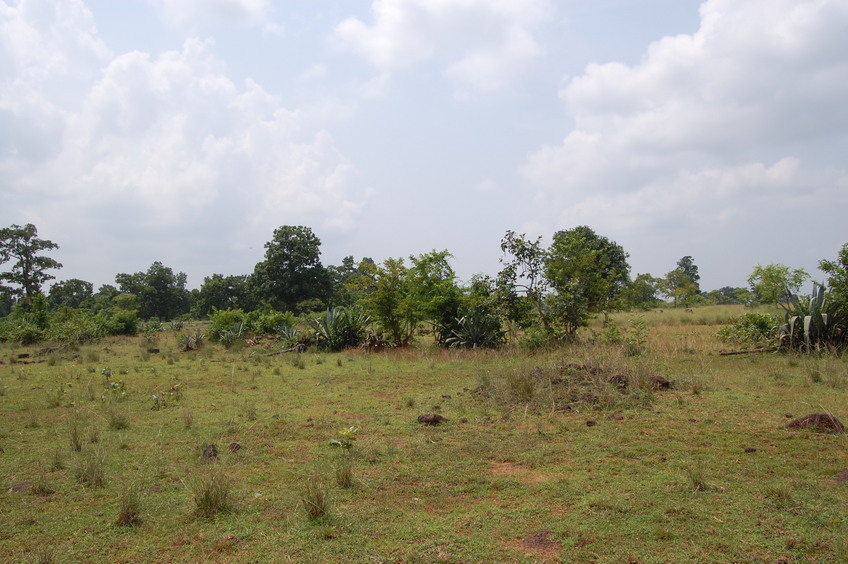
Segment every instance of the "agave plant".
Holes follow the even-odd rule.
[[[456,327],[452,330],[453,335],[446,340],[446,344],[451,347],[476,348],[498,348],[504,341],[505,335],[499,318],[491,313],[480,308],[475,308],[471,313],[457,319]]]
[[[827,292],[823,285],[815,283],[813,291],[809,298],[802,299],[794,295],[790,295],[787,309],[785,323],[782,329],[781,342],[792,348],[801,348],[802,344],[807,352],[824,345],[830,344],[835,336],[830,329],[829,321],[830,317],[826,302]]]
[[[357,308],[346,309],[342,307],[328,308],[322,317],[313,320],[313,324],[316,330],[319,346],[330,351],[338,351],[348,347],[357,346],[364,340],[367,333],[367,327],[370,322],[370,317],[361,310]]]

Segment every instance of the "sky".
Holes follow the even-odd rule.
[[[56,280],[79,279],[113,285],[116,274],[146,271],[155,260],[187,275],[189,288],[199,287],[207,275],[251,274],[278,226],[305,225],[320,238],[323,265],[339,265],[345,256],[382,260],[447,249],[461,281],[500,270],[500,241],[508,229],[549,244],[553,233],[586,224],[630,253],[631,274],[666,275],[682,256],[693,256],[704,290],[744,286],[754,266],[775,263],[808,270],[819,281],[818,260],[835,258],[848,235],[848,0],[323,0],[0,0],[0,226],[35,224],[40,236],[60,245],[50,256],[63,264]]]

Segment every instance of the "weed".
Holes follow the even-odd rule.
[[[188,429],[192,428],[194,419],[193,413],[191,409],[185,408],[182,413],[182,417],[184,428]]]
[[[130,426],[129,415],[127,411],[113,404],[109,404],[106,409],[106,414],[109,427],[114,430],[121,430],[128,429]]]
[[[39,496],[48,496],[54,494],[56,491],[48,482],[46,473],[40,471],[32,487],[32,493]]]
[[[51,544],[45,544],[40,546],[38,550],[35,555],[35,562],[38,564],[53,564],[57,561],[56,556],[56,552],[55,547]]]
[[[213,470],[198,477],[191,483],[196,515],[203,518],[211,519],[218,515],[234,511],[235,507],[233,502],[231,481],[227,475],[220,471]]]
[[[35,409],[31,408],[27,410],[28,415],[27,420],[24,427],[34,429],[41,427],[41,423],[38,417],[38,413]]]
[[[302,356],[299,354],[293,357],[291,361],[292,365],[296,368],[302,370],[306,368],[305,361]]]
[[[301,495],[301,502],[307,517],[308,521],[316,521],[328,515],[330,508],[329,496],[326,488],[315,477],[308,477]]]
[[[336,482],[339,487],[347,489],[353,487],[355,483],[353,476],[353,467],[352,458],[349,453],[342,453],[335,462],[335,468],[334,466]]]
[[[51,459],[50,468],[51,471],[56,471],[65,469],[64,455],[61,449],[57,447],[54,449],[53,454]]]
[[[105,450],[100,447],[95,447],[81,453],[75,473],[77,478],[80,483],[94,487],[104,487],[106,484],[106,472],[105,465],[106,459]]]
[[[704,492],[709,491],[710,487],[706,480],[706,479],[702,463],[699,461],[693,465],[689,466],[686,471],[686,475],[689,488],[692,492]]]
[[[81,452],[83,444],[81,424],[81,417],[77,414],[75,414],[70,417],[68,430],[71,447],[74,452]]]
[[[119,512],[115,524],[119,526],[133,527],[141,524],[141,502],[142,498],[140,490],[138,486],[134,484],[128,484],[122,491],[119,501]]]

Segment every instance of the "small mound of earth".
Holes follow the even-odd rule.
[[[825,413],[815,413],[790,421],[783,426],[788,429],[809,429],[816,432],[833,433],[843,433],[845,429],[843,424],[833,415]]]
[[[417,421],[420,423],[427,425],[438,425],[447,420],[446,418],[438,414],[429,413],[418,416]]]
[[[534,553],[536,557],[544,561],[559,561],[559,559],[562,548],[561,544],[552,538],[554,534],[552,530],[540,530],[529,535],[521,541],[521,548],[528,552]]]
[[[838,483],[848,483],[848,468],[841,470],[834,478],[834,481]]]

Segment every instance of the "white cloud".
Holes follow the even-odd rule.
[[[351,17],[341,22],[336,29],[338,37],[381,71],[392,71],[433,59],[442,64],[445,75],[459,84],[476,88],[491,89],[500,87],[518,73],[542,52],[531,32],[551,10],[548,0],[375,0],[372,4],[374,23],[370,26],[357,18]]]
[[[768,230],[768,223],[788,217],[788,207],[797,206],[794,213],[835,215],[831,208],[822,210],[822,201],[843,202],[845,161],[828,162],[834,146],[848,146],[848,33],[848,3],[841,0],[764,0],[754,1],[710,0],[701,6],[701,27],[695,34],[664,38],[650,45],[642,61],[634,67],[615,62],[589,65],[583,74],[570,80],[559,93],[576,124],[559,145],[544,146],[527,158],[526,175],[535,190],[534,209],[551,230],[592,222],[623,234],[628,226],[638,231],[664,230],[667,242],[673,243],[702,227],[705,233],[732,224],[736,230],[744,221]]]
[[[262,21],[269,11],[269,0],[147,0],[161,10],[165,17],[172,23],[180,25],[191,24],[199,22],[205,23],[246,24],[252,24]]]
[[[283,107],[279,99],[251,80],[236,85],[227,75],[227,68],[212,52],[214,44],[190,38],[180,50],[155,55],[137,51],[92,63],[90,53],[53,53],[47,48],[38,56],[46,61],[67,56],[73,59],[33,76],[28,63],[17,65],[18,72],[4,78],[0,92],[0,120],[6,132],[0,136],[0,179],[4,223],[32,222],[39,226],[50,226],[50,236],[58,242],[73,239],[99,248],[98,254],[85,248],[63,251],[63,262],[113,272],[141,269],[175,252],[162,250],[185,243],[187,255],[178,267],[185,270],[247,272],[255,261],[226,251],[268,240],[273,229],[283,224],[321,225],[336,231],[350,229],[371,194],[359,185],[355,166],[337,149],[330,134],[312,125],[318,120],[301,110]],[[79,75],[91,77],[77,100],[67,100],[51,81],[75,66],[95,65]],[[38,29],[63,29],[70,35],[86,32],[77,19],[57,10]],[[12,53],[23,52],[31,39],[25,32],[5,37]],[[221,248],[219,263],[208,264],[210,248]],[[109,249],[122,253],[118,262]],[[60,41],[50,47],[60,51]]]

